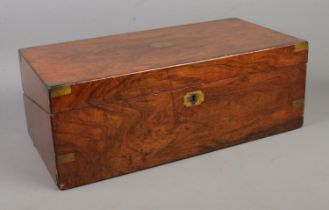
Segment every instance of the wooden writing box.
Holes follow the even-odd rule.
[[[217,21],[124,34],[23,49],[19,50],[28,131],[35,145],[60,189],[66,189],[143,169],[246,142],[301,127],[303,122],[304,94],[308,46],[306,41],[267,29],[239,19],[226,19]]]

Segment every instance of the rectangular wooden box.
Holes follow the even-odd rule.
[[[305,80],[308,51],[308,42],[238,19],[228,19],[97,38],[28,48],[19,50],[26,116],[29,134],[51,174],[60,189],[66,189],[166,163],[298,128],[303,122]]]

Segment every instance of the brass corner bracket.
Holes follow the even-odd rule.
[[[308,43],[307,41],[303,41],[301,42],[300,42],[294,45],[294,52],[298,52],[306,50],[308,50]]]
[[[304,107],[305,100],[303,99],[305,98],[301,98],[301,99],[294,100],[292,103],[292,106],[295,108],[300,108]]]
[[[71,86],[58,86],[60,87],[55,87],[51,89],[50,90],[50,97],[53,98],[57,97],[71,94],[72,91]]]
[[[74,162],[75,160],[75,154],[76,153],[73,152],[69,153],[61,155],[56,156],[56,161],[57,165],[66,164],[64,163]]]

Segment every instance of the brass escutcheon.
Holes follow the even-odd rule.
[[[186,93],[186,95],[184,97],[184,105],[187,107],[197,106],[203,103],[205,99],[204,93],[200,90],[195,90],[197,91],[193,91]]]

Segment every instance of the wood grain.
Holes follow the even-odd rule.
[[[259,52],[255,52],[224,58],[183,66],[167,68],[160,70],[135,74],[114,78],[92,81],[93,82],[72,85],[72,94],[60,97],[52,98],[50,104],[52,113],[55,113],[85,107],[91,104],[106,103],[112,101],[124,101],[131,98],[145,96],[154,94],[158,94],[164,91],[172,91],[178,89],[235,77],[252,74],[259,72],[266,72],[272,70],[305,63],[307,60],[307,51],[295,53],[293,45],[288,47],[271,49]]]
[[[76,153],[76,161],[58,166],[59,181],[61,188],[65,189],[146,168],[200,154],[266,136],[300,127],[303,119],[303,107],[294,108],[292,104],[294,100],[304,96],[304,86],[306,65],[294,66],[246,76],[242,76],[170,92],[164,92],[154,95],[134,98],[124,101],[118,101],[96,104],[83,108],[53,115],[52,120],[54,128],[54,139],[57,154]],[[196,107],[186,108],[183,104],[183,97],[187,91],[201,89],[205,94],[206,99],[204,103]]]
[[[21,50],[21,54],[28,60],[33,68],[48,86],[63,84],[74,84],[92,80],[120,76],[150,70],[166,68],[184,64],[188,64],[222,57],[272,48],[276,48],[294,45],[300,41],[299,39],[262,27],[256,25],[240,19],[233,18],[223,20],[211,21],[203,23],[172,27],[139,32],[116,35],[84,40],[55,44],[23,49]],[[171,46],[162,48],[153,48],[151,44],[165,42],[173,43]]]

